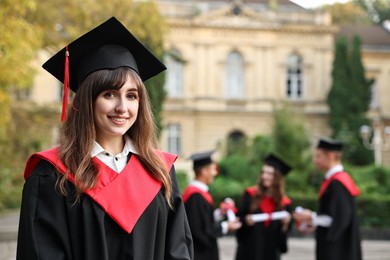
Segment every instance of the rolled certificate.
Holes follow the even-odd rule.
[[[265,213],[253,214],[251,215],[253,222],[263,222],[270,219],[271,220],[279,220],[288,217],[290,213],[289,213],[286,211],[278,211],[270,214]]]
[[[228,221],[234,221],[236,220],[236,216],[233,210],[232,209],[228,209],[227,212],[227,217]]]

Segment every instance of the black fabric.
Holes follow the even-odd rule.
[[[46,161],[42,160],[25,183],[23,191],[17,247],[17,260],[103,260],[122,260],[133,259],[152,260],[175,259],[192,259],[193,252],[191,235],[176,179],[174,168],[170,169],[173,183],[173,190],[172,197],[174,210],[170,209],[164,198],[163,189],[159,192],[138,221],[131,234],[128,234],[122,229],[87,195],[83,195],[79,202],[75,202],[73,195],[75,188],[69,181],[66,186],[69,196],[65,197],[59,194],[55,187],[58,174],[52,165]]]
[[[269,226],[265,226],[264,222],[255,223],[253,226],[248,226],[245,221],[242,221],[243,225],[236,233],[237,244],[236,260],[258,260],[262,259],[267,260],[281,260],[281,254],[288,251],[288,246],[287,242],[288,238],[288,233],[282,232],[282,224],[280,220],[270,221]],[[253,214],[264,213],[259,208],[254,211],[250,211],[250,207],[253,197],[247,192],[245,192],[237,214],[240,219],[245,220],[245,216],[248,214]],[[291,206],[286,206],[285,210],[291,212]]]
[[[319,215],[324,214],[331,216],[333,220],[332,224],[329,228],[317,227],[316,234],[316,260],[362,260],[361,244],[358,219],[356,212],[356,207],[355,198],[351,196],[348,190],[338,181],[334,180],[329,185],[320,199],[319,211],[318,212]]]
[[[217,238],[222,235],[222,228],[220,223],[215,221],[213,215],[214,207],[209,203],[206,200],[200,193],[195,193],[185,202],[185,207],[193,239],[194,247],[194,260],[218,260],[219,256]]]

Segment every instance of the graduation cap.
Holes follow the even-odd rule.
[[[273,154],[269,154],[265,159],[265,164],[269,165],[277,169],[285,176],[286,176],[291,169],[291,167],[279,158]]]
[[[342,151],[343,147],[343,145],[341,142],[334,140],[330,138],[321,138],[318,143],[317,148],[323,149],[329,151]]]
[[[211,157],[214,152],[214,150],[212,150],[208,151],[199,153],[192,154],[189,158],[189,159],[193,160],[193,168],[194,170],[200,167],[213,163]]]
[[[44,63],[42,67],[64,84],[63,114],[67,106],[67,97],[69,92],[69,88],[76,93],[82,81],[90,74],[95,71],[103,69],[108,69],[112,70],[121,67],[128,67],[136,71],[142,80],[145,81],[166,69],[165,65],[158,60],[154,55],[127,30],[125,26],[114,17],[112,17],[100,25],[75,40],[65,47]]]

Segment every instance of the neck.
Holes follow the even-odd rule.
[[[113,138],[109,140],[100,140],[98,139],[96,140],[105,150],[114,155],[118,154],[123,151],[124,143],[125,143],[123,137],[119,137],[121,138]]]

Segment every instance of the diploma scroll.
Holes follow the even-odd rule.
[[[257,223],[258,222],[263,222],[269,220],[280,220],[289,216],[291,214],[286,211],[278,211],[270,214],[265,213],[253,214],[251,215],[253,222]]]

